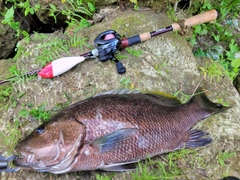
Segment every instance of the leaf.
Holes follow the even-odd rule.
[[[235,43],[234,39],[232,39],[229,45],[230,51],[233,53],[237,52],[239,49],[238,45]]]
[[[22,97],[25,93],[26,92],[21,92],[18,96],[18,98]]]
[[[14,15],[14,11],[13,6],[9,9],[8,10],[5,15],[4,18],[3,22],[5,23],[9,23],[12,19],[13,21]]]
[[[202,27],[201,29],[201,25],[197,25],[197,27],[196,25],[194,31],[196,34],[200,34]]]
[[[91,12],[95,12],[96,10],[94,5],[90,2],[88,2],[88,6]]]
[[[213,33],[212,35],[214,39],[218,42],[220,41],[220,35],[216,35]]]
[[[138,1],[136,0],[131,0],[129,1],[137,5],[138,3]]]
[[[57,11],[57,9],[55,5],[53,4],[49,4],[50,8],[54,11],[53,12]]]
[[[19,113],[19,117],[27,117],[29,114],[28,110],[21,110]]]
[[[232,67],[237,68],[239,68],[240,66],[240,58],[238,58],[234,59],[231,63]]]
[[[233,52],[229,51],[228,52],[227,50],[226,55],[229,60],[234,60],[235,59],[234,54]]]
[[[34,6],[34,10],[37,11],[40,9],[41,5],[39,3]]]

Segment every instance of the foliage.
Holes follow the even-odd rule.
[[[95,8],[94,1],[90,1],[86,3],[85,3],[81,0],[76,0],[78,1],[72,0],[68,0],[66,1],[62,1],[64,5],[64,9],[63,10],[59,9],[53,4],[49,4],[50,8],[50,12],[49,16],[52,16],[54,19],[56,23],[57,19],[57,15],[61,14],[67,17],[66,23],[72,27],[76,28],[74,29],[75,32],[82,28],[82,27],[86,27],[90,25],[88,22],[82,15],[92,16],[92,13],[95,12]]]
[[[34,108],[29,111],[29,115],[31,115],[34,119],[46,121],[49,119],[51,115],[51,111],[47,111],[45,110],[46,106],[46,104],[43,104],[41,105],[36,108]]]
[[[14,148],[22,134],[20,130],[21,127],[20,127],[18,119],[14,119],[14,122],[10,122],[6,124],[6,132],[0,131],[0,147],[1,149],[5,149],[9,152],[7,153],[13,153]],[[1,119],[0,119],[1,122],[3,120]]]
[[[218,9],[220,12],[220,16],[215,23],[210,23],[197,25],[193,27],[193,34],[189,41],[193,46],[197,46],[198,39],[200,36],[204,36],[210,40],[205,43],[206,48],[197,48],[194,54],[199,57],[209,57],[213,59],[217,62],[222,65],[229,76],[233,80],[239,73],[240,63],[240,59],[234,56],[234,54],[240,51],[240,46],[233,40],[240,37],[239,34],[234,33],[234,20],[239,16],[240,8],[240,0],[230,0],[232,1],[225,0],[221,1],[219,0],[215,1],[205,0],[203,4],[202,2],[196,1],[191,9],[194,12],[198,13],[203,11],[207,11],[213,9]],[[210,44],[206,44],[211,41],[213,42]],[[217,45],[211,45],[213,44],[219,44]],[[212,68],[213,66],[208,68]]]
[[[236,154],[236,152],[228,153],[230,152],[220,152],[217,157],[218,161],[221,166],[226,166],[225,162],[227,162],[225,161],[231,157],[235,156]]]
[[[139,0],[130,0],[130,3],[131,1],[134,5],[134,10],[139,10],[138,1]]]
[[[64,10],[59,9],[53,4],[49,4],[49,7],[44,10],[50,11],[49,16],[54,18],[55,22],[56,22],[57,18],[56,20],[57,15],[61,14],[67,17],[68,20],[65,22],[70,25],[74,26],[76,30],[75,31],[79,30],[80,28],[89,26],[88,20],[84,19],[88,16],[92,16],[92,13],[95,12],[95,1],[91,0],[87,0],[83,2],[82,0],[69,0],[65,1],[61,0],[64,6]],[[21,9],[25,17],[26,16],[30,14],[32,15],[34,14],[41,9],[43,9],[40,4],[35,4],[33,7],[30,3],[29,0],[24,1],[18,0],[6,0],[5,3],[11,3],[12,5],[9,9],[5,7],[5,11],[1,14],[4,18],[2,21],[3,24],[7,24],[16,32],[15,36],[18,37],[22,35],[27,39],[29,38],[29,35],[27,31],[21,29],[21,26],[19,22],[15,21],[14,16],[14,15],[17,10],[17,9]]]
[[[130,86],[131,82],[131,79],[128,77],[122,77],[120,80],[120,82],[121,86],[126,88]]]
[[[137,50],[129,47],[125,49],[128,53],[135,57],[138,57],[143,53],[142,50]]]
[[[113,176],[114,178],[114,173],[110,174],[109,176],[105,175],[96,174],[96,179],[99,180],[112,180]]]
[[[80,36],[75,35],[71,36],[69,34],[68,38],[64,39],[57,38],[57,37],[46,42],[45,42],[36,48],[42,53],[38,56],[37,57],[37,62],[41,65],[39,66],[43,66],[45,65],[51,61],[55,60],[61,57],[62,57],[61,53],[65,53],[69,56],[71,56],[71,54],[69,52],[70,48],[78,48],[82,49],[84,45],[85,46],[89,47],[89,45],[87,43],[87,38],[84,38]]]
[[[46,121],[50,118],[51,114],[51,111],[47,111],[45,110],[46,106],[46,104],[43,104],[37,107],[38,108],[33,108],[30,110],[29,111],[25,109],[22,109],[19,113],[19,117],[28,117],[29,115],[35,119],[37,120],[41,120]],[[32,105],[27,105],[30,106]]]
[[[167,158],[162,157],[163,161],[154,161],[150,158],[143,163],[138,163],[138,167],[135,172],[131,172],[132,178],[132,179],[137,180],[151,180],[170,179],[174,179],[182,176],[182,170],[178,167],[176,162],[179,160],[186,158],[187,155],[190,154],[195,153],[187,149],[183,149],[178,151],[168,153]],[[150,168],[153,167],[155,168]]]
[[[217,78],[215,79],[219,82],[224,74],[225,74],[225,72],[222,66],[221,66],[216,62],[212,61],[210,64],[208,63],[207,62],[205,67],[200,67],[200,69],[203,75],[204,79],[207,79],[208,76],[210,80],[211,83],[213,79],[213,78]]]
[[[11,86],[0,86],[0,102],[7,102],[8,101],[13,90],[13,87]]]

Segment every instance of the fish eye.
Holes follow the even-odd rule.
[[[43,124],[42,126],[39,126],[36,130],[37,135],[38,134],[42,134],[43,133],[45,128],[44,128]]]

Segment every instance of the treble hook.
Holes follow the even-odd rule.
[[[10,156],[6,158],[0,155],[0,173],[4,172],[4,171],[8,173],[10,173],[18,171],[20,168],[10,168],[9,166],[9,162],[19,157],[15,155]]]

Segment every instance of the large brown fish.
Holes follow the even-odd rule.
[[[105,93],[92,97],[72,105],[58,113],[47,122],[43,124],[36,129],[27,137],[16,146],[16,152],[23,157],[14,161],[15,165],[22,168],[30,168],[42,172],[49,172],[57,174],[78,171],[92,170],[99,169],[111,171],[125,171],[129,170],[129,164],[163,153],[183,148],[193,148],[203,146],[213,141],[208,137],[202,137],[208,134],[198,129],[191,129],[191,127],[199,121],[217,112],[219,112],[228,108],[212,102],[202,92],[195,96],[185,104],[181,104],[180,101],[173,98],[149,93],[144,94],[136,91],[123,90],[123,93],[119,90]]]

